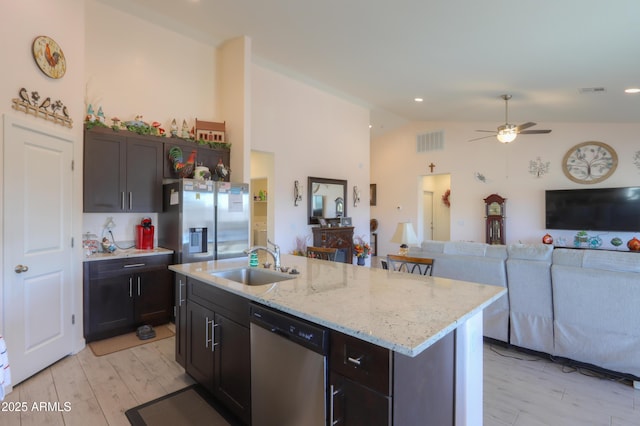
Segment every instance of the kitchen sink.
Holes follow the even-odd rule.
[[[239,268],[241,269],[236,269],[211,272],[212,277],[218,277],[251,286],[256,286],[275,283],[281,281],[293,279],[294,276],[270,270],[258,268]]]

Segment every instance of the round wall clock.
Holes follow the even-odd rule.
[[[613,174],[617,166],[618,161],[617,154],[613,148],[605,143],[594,141],[589,141],[577,145],[571,148],[565,155],[562,163],[563,171],[568,178],[575,182],[583,184],[593,184],[603,181]]]
[[[34,58],[38,66],[44,74],[52,78],[57,79],[62,78],[66,71],[66,61],[63,53],[59,45],[54,40],[47,36],[37,36],[33,42],[32,49]]]

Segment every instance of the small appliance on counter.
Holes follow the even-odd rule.
[[[136,226],[136,249],[140,249],[149,250],[154,248],[154,227],[151,218],[143,218],[140,224]]]

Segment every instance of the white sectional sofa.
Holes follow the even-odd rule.
[[[508,288],[509,292],[510,330],[509,343],[521,347],[550,354],[554,353],[552,286],[551,281],[551,266],[553,250],[553,246],[538,244],[525,245],[521,244],[514,244],[507,247],[508,257],[506,263]]]
[[[633,377],[635,386],[640,387],[640,253],[558,248],[541,244],[498,246],[472,242],[424,241],[420,248],[411,248],[409,256],[435,258],[433,275],[508,287],[508,293],[484,311],[484,336],[517,346],[596,366]]]
[[[505,264],[507,253],[506,247],[472,242],[452,242],[428,241],[423,243],[420,249],[411,249],[408,255],[414,255],[418,257],[429,257],[435,260],[434,265],[433,276],[481,283],[506,287],[507,283]],[[484,310],[484,320],[483,327],[485,336],[502,341],[507,342],[509,334],[509,306],[508,295],[504,295]]]
[[[554,315],[554,354],[559,356],[594,364],[610,370],[628,373],[640,378],[640,253],[587,250],[558,249],[553,252],[552,276]]]

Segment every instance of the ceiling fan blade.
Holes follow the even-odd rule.
[[[546,134],[551,133],[551,130],[528,130],[524,131],[518,133],[520,134]]]
[[[476,130],[474,131],[481,132],[487,132],[496,133],[496,131],[494,130]]]
[[[485,136],[481,137],[468,140],[469,142],[474,141],[475,141],[488,138],[497,136],[494,134],[495,135]]]
[[[517,131],[520,132],[523,130],[536,125],[538,123],[530,122],[526,122],[516,127]]]

